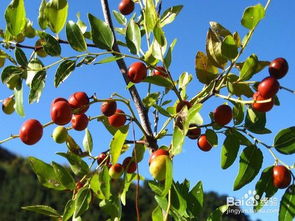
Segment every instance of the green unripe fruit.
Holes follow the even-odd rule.
[[[15,110],[14,106],[15,102],[14,98],[9,98],[11,97],[4,99],[3,103],[2,104],[2,109],[5,114],[12,114]]]
[[[109,174],[112,179],[119,179],[122,175],[124,171],[124,169],[122,165],[118,163],[115,163],[117,164],[111,166],[109,170]]]
[[[156,180],[161,181],[165,180],[166,174],[166,161],[171,161],[171,160],[168,155],[162,155],[158,156],[152,160],[150,165],[149,170],[151,174]]]
[[[62,126],[59,126],[55,128],[52,135],[53,139],[55,142],[60,144],[65,142],[67,140],[68,134],[67,130],[66,128]]]

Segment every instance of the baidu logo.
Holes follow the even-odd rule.
[[[233,213],[235,214],[243,212],[249,213],[254,212],[252,207],[258,206],[259,203],[263,204],[263,208],[267,207],[276,207],[276,209],[271,209],[273,210],[267,209],[261,209],[260,212],[264,212],[268,213],[273,212],[271,213],[277,212],[278,208],[278,199],[274,197],[270,198],[264,197],[265,196],[261,196],[254,190],[248,190],[243,196],[241,199],[237,199],[233,197],[227,197],[227,202],[226,202],[229,207],[239,207],[240,209],[230,209],[226,212],[229,213]],[[249,209],[247,209],[241,210],[241,206],[242,207],[245,207]],[[240,210],[238,211],[233,211],[235,210]]]

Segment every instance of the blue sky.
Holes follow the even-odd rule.
[[[174,23],[169,25],[164,30],[170,43],[176,37],[178,41],[173,56],[173,61],[170,71],[175,78],[185,70],[195,76],[194,65],[195,54],[199,51],[205,51],[205,39],[210,21],[217,21],[230,30],[239,32],[241,36],[245,35],[247,30],[241,26],[240,19],[246,7],[258,3],[265,4],[267,1],[250,0],[246,1],[226,0],[228,1],[212,0],[203,1],[199,0],[184,1],[176,0],[164,1],[163,8],[173,5],[184,4],[184,9]],[[30,118],[37,118],[43,123],[50,121],[49,108],[51,101],[56,97],[69,97],[74,91],[85,91],[90,95],[96,93],[99,98],[106,98],[116,91],[129,99],[129,96],[117,66],[113,63],[109,64],[83,67],[75,70],[69,78],[56,90],[53,85],[53,79],[56,67],[48,71],[46,87],[39,103],[30,105],[25,101],[25,119],[14,114],[10,116],[0,113],[1,124],[0,131],[0,139],[4,139],[11,134],[17,134],[22,122]],[[295,12],[295,2],[284,0],[271,2],[265,18],[259,25],[241,59],[242,60],[254,53],[262,60],[272,60],[278,57],[285,57],[289,63],[289,71],[286,77],[280,80],[281,85],[295,90],[294,83],[294,28]],[[220,165],[220,155],[221,145],[207,153],[201,152],[197,147],[196,142],[187,139],[183,149],[183,153],[174,158],[174,173],[175,179],[181,181],[185,178],[189,179],[193,185],[202,179],[205,191],[214,191],[241,199],[250,190],[254,190],[256,182],[260,175],[250,184],[235,192],[233,190],[233,182],[238,171],[238,159],[228,170],[221,170]],[[57,152],[66,151],[65,145],[59,145],[53,142],[50,135],[55,126],[51,126],[45,129],[43,139],[34,146],[26,146],[17,139],[4,144],[6,148],[22,156],[33,156],[38,157],[47,162],[53,161],[64,162],[62,158],[53,153]],[[284,91],[279,91],[278,95],[282,105],[275,108],[267,114],[268,121],[267,125],[274,133],[259,137],[268,144],[272,144],[275,134],[281,129],[294,125],[295,119],[294,110],[295,106],[294,95]],[[84,0],[83,5],[79,3],[70,3],[69,19],[76,21],[75,13],[79,11],[82,19],[87,23],[87,13],[90,12],[98,17],[103,18],[99,1],[89,0]],[[107,149],[111,136],[104,130],[102,125],[96,122],[92,122],[89,127],[94,139],[94,148],[93,152],[95,155]],[[209,122],[208,113],[224,102],[224,100],[214,98],[206,102],[201,112],[205,122]],[[34,23],[34,27],[37,27],[36,18],[38,14],[39,2],[33,5],[30,1],[26,1],[27,15]],[[250,215],[254,219],[259,218],[263,220],[277,220],[277,213],[259,213]],[[188,94],[190,98],[203,87],[195,78],[188,88]],[[263,169],[274,163],[273,158],[264,147],[260,147],[264,155]],[[152,178],[148,172],[147,153],[146,158],[140,165],[140,172],[148,178]],[[100,104],[94,104],[87,113],[92,116],[100,114]],[[290,164],[294,163],[294,157],[277,154],[284,162]],[[10,91],[2,85],[0,89],[1,99],[10,95]],[[254,78],[260,81],[269,74],[266,68]],[[83,133],[71,131],[71,133],[81,145]],[[63,56],[74,53],[69,46],[63,46]],[[0,9],[0,14],[4,15],[4,10],[9,1],[3,0]],[[138,84],[138,90],[146,95],[146,84]],[[117,1],[110,1],[110,9],[117,9]],[[5,28],[4,16],[0,16],[0,27]],[[170,145],[170,139],[164,139],[160,144]],[[274,197],[280,198],[284,192],[280,189]],[[54,59],[46,58],[43,63],[50,64]],[[126,59],[127,65],[132,64],[132,60]],[[219,144],[223,141],[224,137],[220,137]],[[25,98],[29,91],[25,90]],[[173,94],[169,98],[176,99]],[[61,38],[65,36],[63,31]],[[125,109],[122,105],[118,107]],[[278,206],[271,208],[278,209]],[[138,5],[135,10],[139,10]],[[141,135],[137,131],[137,136]],[[121,157],[121,161],[125,158]]]

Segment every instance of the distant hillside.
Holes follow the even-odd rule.
[[[51,219],[47,217],[33,213],[24,211],[20,209],[22,206],[38,204],[49,205],[59,211],[63,211],[64,206],[71,196],[70,192],[60,192],[47,189],[41,186],[24,158],[21,158],[0,147],[0,220],[11,221],[46,221]],[[150,221],[152,212],[155,207],[155,202],[153,196],[146,183],[140,188],[140,201],[141,221]],[[205,194],[205,207],[201,219],[204,220],[212,210],[225,203],[226,196],[220,196],[214,192]],[[133,185],[130,192],[127,196],[127,206],[123,208],[123,212],[122,221],[131,221],[136,220],[135,213],[135,185]],[[98,220],[103,221],[107,219],[99,208],[98,206],[98,202],[94,202],[90,210],[82,217],[84,221],[89,221]],[[242,214],[242,215],[231,217],[226,217],[222,220],[229,221],[251,221],[248,217]]]

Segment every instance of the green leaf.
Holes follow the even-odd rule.
[[[60,165],[54,162],[52,162],[52,166],[56,175],[56,176],[61,184],[65,187],[70,190],[73,190],[75,187],[75,181],[71,174],[69,173],[67,169]]]
[[[82,60],[81,58],[81,62],[80,60],[76,65],[76,67],[79,67],[83,65],[83,64],[87,65],[91,64],[95,61],[96,57],[92,56],[85,56]]]
[[[285,192],[281,200],[280,205],[278,221],[290,221],[294,219],[295,215],[295,186],[294,184],[290,186],[289,186],[287,190]]]
[[[236,130],[234,129],[232,129],[231,132],[239,141],[240,143],[240,145],[249,146],[253,145],[252,144],[249,140],[248,138],[247,138],[242,134]]]
[[[115,196],[113,196],[109,199],[111,200],[104,200],[99,203],[99,205],[102,209],[104,213],[109,215],[112,218],[110,219],[116,221],[121,219],[122,211],[122,207],[121,202],[119,198]]]
[[[105,166],[103,166],[102,170],[99,171],[98,174],[94,174],[91,179],[90,183],[90,187],[95,194],[96,194],[98,198],[104,200],[104,199],[108,200],[110,198],[111,194],[111,188],[110,183],[111,179],[109,175],[108,168]]]
[[[17,113],[19,115],[23,117],[25,116],[24,108],[23,103],[23,87],[21,86],[20,88],[16,88],[14,89],[15,103],[15,110]]]
[[[168,89],[171,89],[173,86],[173,84],[170,79],[160,76],[156,76],[158,75],[154,76],[148,76],[142,81],[145,82],[150,83],[155,85],[164,87]]]
[[[166,196],[171,188],[173,181],[173,167],[172,160],[170,158],[166,158],[165,161],[166,161],[165,164],[166,175],[165,176],[165,181],[164,188],[161,194],[162,197]]]
[[[86,128],[84,137],[83,142],[84,149],[89,153],[91,153],[93,148],[93,141],[92,136],[88,128]]]
[[[110,27],[103,21],[97,18],[91,14],[88,14],[88,18],[90,22],[91,28],[91,32],[93,41],[96,46],[102,49],[112,49],[114,42],[114,38],[113,33]]]
[[[108,63],[119,60],[120,59],[124,58],[124,56],[111,56],[109,57],[103,58],[103,59],[95,63],[96,64],[103,64]]]
[[[196,56],[195,61],[195,68],[197,77],[200,82],[205,84],[209,84],[212,80],[216,78],[218,73],[218,69],[215,67],[204,53],[199,51]]]
[[[222,50],[221,49],[222,43],[217,34],[212,31],[210,27],[209,30],[207,34],[206,45],[206,50],[209,61],[210,59],[211,64],[217,67],[222,69],[225,67],[227,60],[222,54]]]
[[[156,104],[160,97],[160,93],[158,92],[156,93],[151,93],[149,94],[142,100],[144,105],[148,108]]]
[[[217,135],[214,130],[208,129],[207,128],[205,135],[206,133],[206,137],[209,143],[213,146],[217,146],[218,144],[218,139]]]
[[[20,79],[22,75],[24,70],[22,68],[15,66],[6,66],[3,70],[1,75],[1,79],[3,83],[7,84],[8,83],[14,78],[16,77],[16,78]]]
[[[157,24],[156,26],[155,26],[153,31],[156,42],[157,41],[160,46],[164,46],[166,43],[167,42],[164,31],[162,29],[158,23]]]
[[[43,71],[44,71],[44,66],[40,59],[36,58],[33,58],[28,64],[27,70],[26,83],[31,89],[32,82],[34,78],[37,74],[38,72]]]
[[[160,196],[163,191],[164,187],[163,184],[152,180],[148,181],[148,184],[150,188],[155,194]]]
[[[137,143],[136,143],[133,149],[132,154],[133,159],[134,157],[135,162],[139,163],[140,162],[143,160],[146,148],[145,145]]]
[[[252,55],[248,57],[244,63],[240,72],[239,81],[245,81],[251,79],[254,74],[258,72],[256,72],[257,69],[258,59],[256,55],[254,54],[252,54]]]
[[[128,134],[129,128],[129,127],[130,126],[126,125],[117,130],[110,144],[110,149],[112,164],[116,164],[118,160],[120,155],[121,155],[121,151]]]
[[[112,11],[114,16],[118,23],[122,25],[126,25],[127,24],[127,20],[126,17],[117,11],[115,10]]]
[[[255,186],[256,196],[260,196],[259,197],[255,197],[254,210],[256,212],[263,207],[264,204],[267,203],[267,199],[271,198],[277,191],[278,189],[273,184],[273,166],[269,166],[271,167],[268,167],[262,171],[260,179],[258,181]]]
[[[158,105],[154,104],[153,106],[157,111],[158,109],[159,113],[167,117],[171,117],[170,113],[167,111],[162,107]]]
[[[225,205],[218,207],[215,211],[211,213],[209,217],[208,216],[207,221],[222,221],[222,215],[226,212],[229,207],[228,205]]]
[[[76,14],[77,18],[77,22],[76,23],[83,34],[85,34],[87,29],[87,27],[85,23],[80,19],[80,13],[79,12]]]
[[[46,71],[38,71],[35,76],[34,76],[30,85],[29,103],[38,102],[41,96],[43,90],[45,86]]]
[[[172,140],[172,148],[171,153],[172,155],[176,155],[182,152],[182,148],[186,135],[180,128],[176,126],[174,129]]]
[[[152,221],[163,221],[163,215],[161,207],[158,206],[153,210],[152,215]]]
[[[69,161],[71,170],[72,170],[74,174],[78,176],[82,176],[88,173],[89,172],[89,168],[86,162],[85,162],[78,156],[72,153],[68,152],[69,153],[64,153],[58,152],[57,155],[59,155],[65,158]]]
[[[144,16],[144,20],[145,26],[147,30],[147,32],[152,32],[158,20],[158,14],[155,7],[154,2],[153,0],[144,0],[145,5]]]
[[[61,52],[61,48],[59,42],[52,36],[44,32],[40,32],[39,35],[41,39],[41,43],[46,53],[51,56],[60,56]]]
[[[187,209],[188,203],[186,199],[187,197],[187,190],[182,187],[182,185],[177,182],[178,183],[173,183],[172,187],[171,188],[171,206],[177,211],[180,216],[185,217],[189,217],[186,211]]]
[[[25,54],[21,48],[17,47],[16,46],[15,53],[15,57],[19,65],[21,65],[23,67],[27,67],[28,63],[28,61]]]
[[[164,63],[167,68],[168,70],[171,64],[172,58],[172,53],[175,45],[177,41],[177,39],[174,39],[172,43],[171,43],[169,47],[166,55],[164,59]]]
[[[132,18],[128,24],[126,32],[126,42],[129,49],[132,54],[138,54],[140,50],[141,46],[141,35],[139,27]]]
[[[201,214],[204,202],[204,199],[203,186],[201,181],[200,181],[190,190],[188,198],[189,202],[188,203],[188,208],[190,212],[194,217],[197,217]]]
[[[282,153],[283,154],[294,154],[295,152],[295,127],[290,127],[279,131],[279,132],[275,137],[274,142],[274,146],[278,152]]]
[[[264,7],[260,4],[257,4],[257,5],[246,8],[242,17],[241,24],[248,29],[250,29],[251,30],[255,28],[260,21],[261,20],[263,19],[265,15],[265,11]]]
[[[143,58],[146,63],[154,66],[157,65],[157,64],[159,61],[160,60],[156,58],[153,54],[153,46],[151,45],[145,53]]]
[[[66,25],[66,32],[67,38],[71,47],[75,50],[81,52],[86,51],[87,49],[87,45],[84,37],[82,32],[77,24],[72,21],[68,21]]]
[[[57,87],[64,81],[68,78],[72,71],[74,71],[76,62],[71,60],[64,60],[59,66],[56,72],[54,82],[54,86]]]
[[[70,219],[73,216],[75,209],[74,205],[75,207],[74,200],[72,199],[68,201],[64,209],[63,215],[62,217],[62,221],[66,221]]]
[[[11,35],[16,36],[22,32],[26,24],[26,12],[24,2],[24,0],[12,0],[10,4],[8,6],[5,11],[5,18],[7,25],[7,29],[10,33]]]
[[[233,59],[238,55],[238,46],[237,48],[236,43],[232,35],[229,35],[225,37],[222,43],[221,48],[222,55],[232,60]]]
[[[57,211],[51,207],[46,205],[35,205],[31,206],[28,206],[20,207],[25,210],[34,212],[40,214],[41,214],[48,216],[57,218],[62,216],[57,212],[59,211]]]
[[[229,35],[231,35],[231,32],[224,27],[220,24],[216,22],[210,21],[212,22],[209,22],[211,30],[218,36],[220,36],[224,38],[228,36]]]
[[[262,165],[263,157],[263,155],[260,149],[259,149],[255,146],[250,146],[245,148],[241,154],[240,159],[239,171],[234,183],[234,191],[235,191],[241,188],[252,181],[258,173]]]
[[[240,97],[243,95],[249,98],[253,96],[253,92],[248,84],[243,84],[243,83],[238,81],[239,77],[238,76],[233,74],[229,74],[227,77],[227,81],[226,83],[228,91],[233,94],[239,97]]]
[[[47,28],[48,24],[46,14],[46,0],[42,0],[42,1],[39,8],[38,22],[41,29],[45,30]]]
[[[52,166],[38,159],[33,157],[29,157],[28,159],[31,166],[33,170],[37,176],[39,183],[48,188],[51,188],[57,190],[62,190],[67,189],[63,187],[56,175]]]
[[[161,17],[160,22],[161,27],[162,27],[173,22],[178,14],[179,14],[183,7],[182,5],[176,5],[178,6],[174,6],[169,8],[165,11],[164,12]]]
[[[233,116],[234,124],[237,125],[241,124],[243,122],[244,118],[244,105],[241,103],[237,102],[234,104],[233,111]]]
[[[263,112],[259,112],[252,109],[248,108],[245,120],[245,128],[254,133],[261,134],[270,133],[272,132],[265,128],[266,120],[266,114]]]
[[[49,28],[50,28],[52,32],[57,33],[59,33],[63,28],[66,22],[67,17],[68,13],[68,4],[67,0],[50,0],[46,5],[46,16]]]
[[[164,62],[164,57],[162,56],[166,53],[167,45],[167,40],[164,45],[165,46],[161,46],[156,40],[154,40],[150,47],[152,48],[152,56],[157,59],[161,61],[162,62]]]
[[[240,143],[238,139],[233,135],[231,133],[227,133],[222,147],[221,154],[221,167],[222,169],[226,169],[231,166],[234,162],[237,156],[239,149]]]
[[[137,175],[134,173],[131,174],[127,173],[126,173],[124,177],[124,184],[123,189],[120,194],[120,198],[123,205],[126,206],[126,194],[129,189],[130,186],[134,180],[136,180]]]
[[[109,124],[108,119],[106,116],[100,116],[98,119],[98,121],[102,122],[106,129],[113,135],[117,132],[118,128],[114,127],[113,127]]]
[[[86,187],[82,188],[81,188],[77,194],[75,201],[75,208],[74,217],[78,217],[88,210],[91,200],[91,190]]]
[[[187,116],[185,120],[185,126],[184,124],[185,130],[185,131],[188,130],[190,124],[194,124],[201,125],[203,124],[203,119],[199,112],[201,110],[202,106],[203,105],[199,103],[195,103],[188,111]]]
[[[188,72],[186,72],[182,73],[179,77],[178,84],[178,88],[180,92],[181,97],[184,99],[185,99],[187,95],[186,94],[186,89],[188,85],[192,80],[193,79],[192,75],[187,73]]]

